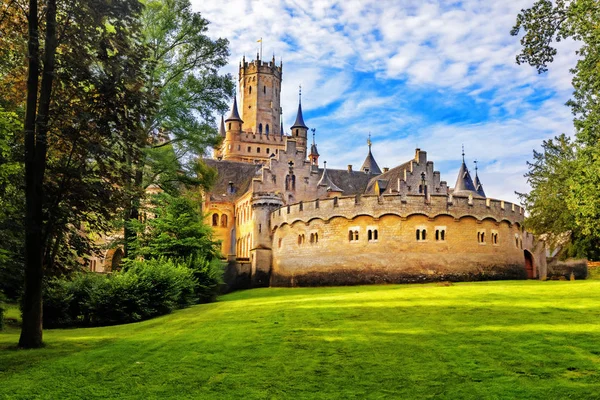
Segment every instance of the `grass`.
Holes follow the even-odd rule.
[[[112,327],[45,331],[46,348],[36,350],[17,350],[18,329],[13,327],[0,334],[0,398],[83,399],[106,398],[147,399],[180,398],[198,399],[333,398],[565,399],[600,399],[600,281],[550,282],[514,281],[501,282],[464,283],[446,287],[433,284],[290,289],[276,288],[237,292],[223,297],[216,303],[197,306],[145,322]]]

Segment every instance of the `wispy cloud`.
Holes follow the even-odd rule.
[[[293,122],[297,105],[298,84],[303,88],[303,107],[307,124],[317,129],[319,151],[330,166],[342,168],[347,164],[360,165],[366,155],[366,137],[370,131],[373,136],[373,153],[381,166],[394,166],[412,157],[416,146],[426,151],[449,184],[453,186],[460,161],[460,146],[464,143],[469,161],[479,159],[479,173],[488,195],[515,201],[514,191],[527,191],[524,174],[533,149],[539,148],[542,140],[563,132],[572,133],[572,117],[564,104],[571,94],[569,68],[575,64],[574,42],[559,43],[559,53],[549,73],[539,76],[533,68],[514,64],[520,43],[509,32],[520,9],[530,6],[533,0],[512,0],[506,3],[490,0],[407,0],[400,2],[392,0],[227,0],[196,0],[192,3],[210,22],[209,35],[230,39],[232,56],[226,71],[236,75],[238,62],[244,54],[252,60],[258,49],[257,39],[263,37],[263,58],[284,60],[282,103],[286,127]]]

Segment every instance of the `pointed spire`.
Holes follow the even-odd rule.
[[[280,136],[284,136],[283,119],[281,114],[280,117]]]
[[[464,160],[464,145],[462,151],[462,155],[463,159],[458,175],[456,183],[454,189],[453,194],[461,194],[458,192],[463,192],[463,194],[468,194],[466,192],[474,192],[477,194],[474,184]]]
[[[226,120],[225,118],[225,122],[232,121],[238,121],[243,122],[239,115],[237,107],[237,96],[234,96],[234,100],[232,110],[230,114]]]
[[[327,187],[327,191],[338,192],[343,192],[343,190],[333,183],[327,172],[327,168],[326,167],[327,161],[324,161],[324,167],[322,176],[318,183],[318,186],[325,186]]]
[[[314,156],[318,157],[319,155],[316,144],[315,139],[315,134],[316,130],[317,129],[313,128],[310,130],[312,131],[313,141],[310,152],[309,156]]]
[[[476,160],[474,162],[475,164],[475,168],[476,174],[474,183],[475,189],[477,193],[478,194],[483,197],[486,197],[483,187],[479,179],[478,174],[478,167],[477,165],[478,161]]]
[[[298,110],[297,114],[296,119],[291,129],[298,128],[308,129],[308,128],[305,124],[303,117],[301,105],[301,84],[299,87],[299,101]]]
[[[367,142],[369,149],[368,154],[360,169],[363,172],[371,174],[381,174],[382,172],[374,158],[371,151],[372,142],[371,141],[371,136],[369,132],[369,136]]]
[[[225,137],[226,136],[224,120],[224,116],[222,114],[221,119],[221,121],[219,131],[219,135],[223,137]]]

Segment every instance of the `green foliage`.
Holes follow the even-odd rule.
[[[24,258],[23,244],[24,240],[24,205],[23,176],[24,172],[22,156],[23,152],[22,143],[19,139],[22,134],[22,125],[16,112],[7,112],[0,108],[0,242],[2,246],[0,250],[0,292],[4,292],[9,299],[16,301],[21,294],[23,282]]]
[[[220,289],[220,287],[223,283],[224,264],[219,258],[214,258],[210,261],[209,261],[203,257],[189,257],[186,261],[187,268],[191,270],[195,281],[194,292],[195,300],[199,303],[203,303],[215,301]]]
[[[194,273],[184,265],[179,265],[165,259],[158,259],[147,261],[133,261],[126,271],[117,272],[107,276],[91,273],[75,273],[70,280],[55,278],[48,283],[44,298],[44,326],[48,328],[76,326],[98,326],[119,324],[138,321],[169,313],[173,310],[196,303]]]
[[[547,214],[544,218],[549,220],[557,217],[555,205],[560,203],[566,214],[555,223],[546,224],[547,232],[555,236],[565,232],[554,228],[568,229],[575,236],[571,252],[593,258],[600,257],[600,227],[597,222],[600,218],[600,111],[600,30],[597,25],[600,20],[600,3],[596,0],[537,0],[532,7],[521,11],[511,34],[517,35],[524,30],[521,40],[522,50],[517,57],[517,63],[528,63],[542,73],[547,71],[557,52],[552,43],[569,38],[575,39],[580,46],[577,52],[579,58],[575,67],[570,71],[573,75],[572,83],[574,88],[573,97],[567,102],[573,113],[576,132],[576,140],[565,144],[571,147],[569,161],[561,169],[569,174],[557,175],[551,179],[565,179],[554,183],[548,183],[542,175],[543,188],[538,188],[536,175],[539,174],[539,160],[534,153],[535,160],[528,175],[533,191],[545,192],[546,197],[534,194],[528,198],[529,205],[535,208],[538,221],[530,222],[530,225],[541,227],[539,220],[542,213]],[[546,169],[553,170],[555,166],[549,165]],[[551,200],[546,199],[551,196],[558,198]]]
[[[211,228],[204,223],[197,204],[184,196],[174,196],[164,193],[158,193],[151,198],[150,206],[146,211],[145,222],[133,221],[132,225],[137,233],[130,244],[131,253],[130,258],[137,258],[152,259],[164,257],[180,260],[198,257],[208,259],[214,259],[219,253],[219,244],[213,238]]]
[[[158,398],[223,399],[530,399],[596,399],[600,390],[599,371],[600,326],[597,322],[600,299],[600,280],[568,282],[513,281],[456,283],[448,288],[434,284],[304,288],[269,288],[240,291],[223,296],[215,303],[195,306],[138,324],[87,329],[50,330],[45,332],[46,348],[34,351],[5,351],[14,346],[16,333],[0,332],[1,398],[18,399]]]
[[[5,311],[4,304],[6,300],[1,291],[0,294],[0,331],[3,330],[4,326],[4,317]]]

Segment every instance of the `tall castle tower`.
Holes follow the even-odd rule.
[[[239,91],[241,98],[241,108],[239,113],[235,97],[230,115],[222,121],[219,133],[224,139],[219,148],[215,148],[215,157],[218,159],[263,164],[286,148],[286,141],[292,138],[296,141],[298,150],[306,154],[308,128],[304,122],[300,103],[295,123],[291,128],[293,132],[292,136],[286,136],[281,122],[282,110],[280,104],[282,73],[282,63],[276,65],[275,58],[268,62],[263,62],[257,53],[257,59],[247,63],[244,57],[239,67]]]
[[[243,130],[247,132],[270,134],[280,134],[280,118],[282,111],[280,105],[281,86],[282,74],[282,63],[277,67],[274,56],[270,62],[265,62],[261,61],[257,53],[257,59],[248,63],[244,57],[239,69],[239,89],[241,94]]]

